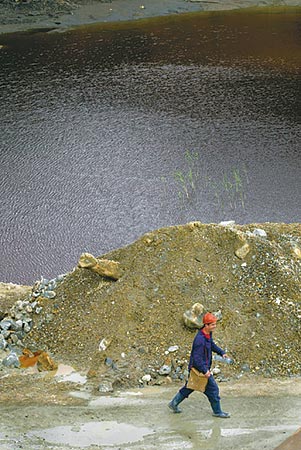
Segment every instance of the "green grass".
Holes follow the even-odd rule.
[[[172,179],[175,184],[178,198],[184,207],[189,204],[191,206],[199,200],[198,195],[203,191],[207,192],[209,197],[213,197],[215,206],[222,210],[226,209],[235,210],[239,208],[246,209],[246,187],[249,182],[246,166],[238,167],[233,167],[228,171],[221,174],[212,174],[208,175],[208,170],[204,169],[202,171],[198,163],[199,157],[198,152],[186,150],[184,154],[184,168],[175,170],[172,175]],[[161,177],[161,180],[166,184],[171,182],[171,176]]]

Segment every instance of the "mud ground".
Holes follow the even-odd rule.
[[[231,418],[226,420],[213,418],[206,397],[195,392],[190,398],[182,403],[182,414],[173,414],[167,407],[168,402],[180,386],[160,387],[148,387],[115,393],[114,396],[94,395],[87,386],[70,386],[66,394],[72,402],[68,405],[56,404],[37,404],[1,405],[0,450],[14,450],[20,448],[28,450],[39,449],[124,449],[166,450],[183,449],[207,449],[272,450],[300,427],[301,401],[301,382],[294,380],[279,381],[275,380],[255,380],[251,378],[230,383],[220,383],[223,408],[231,413]]]

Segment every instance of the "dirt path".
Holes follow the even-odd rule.
[[[200,394],[194,393],[191,398],[182,404],[183,414],[172,414],[167,407],[167,403],[177,390],[179,386],[145,388],[116,394],[110,397],[91,395],[86,386],[70,393],[78,401],[72,405],[36,405],[1,406],[0,449],[7,450],[21,448],[26,450],[39,449],[75,449],[79,448],[96,449],[123,449],[166,450],[182,448],[189,449],[198,449],[206,445],[207,450],[226,450],[235,449],[246,450],[259,449],[272,450],[300,427],[301,400],[299,395],[291,395],[301,392],[301,381],[256,380],[251,380],[220,384],[223,408],[231,413],[231,418],[227,420],[213,418],[206,398]]]

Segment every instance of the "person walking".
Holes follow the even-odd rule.
[[[203,317],[203,325],[196,335],[193,342],[188,368],[189,372],[193,367],[203,374],[207,379],[207,384],[204,393],[207,397],[210,403],[213,412],[213,416],[220,418],[229,418],[230,414],[222,411],[220,402],[219,389],[217,384],[213,376],[210,371],[212,360],[212,352],[216,353],[224,358],[228,358],[226,352],[216,345],[213,340],[212,336],[217,324],[217,317],[208,311]],[[189,396],[194,390],[187,387],[187,381],[185,384],[178,392],[168,405],[169,408],[175,413],[181,413],[182,411],[178,406],[183,400],[189,397]]]

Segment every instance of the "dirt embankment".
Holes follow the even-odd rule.
[[[0,33],[10,33],[31,30],[64,30],[82,25],[105,22],[129,21],[174,14],[190,13],[204,11],[215,11],[236,10],[244,8],[263,7],[281,8],[289,6],[301,6],[301,0],[220,0],[214,1],[200,0],[81,0],[3,0],[0,3]]]
[[[220,371],[217,376],[220,380],[235,379],[255,374],[270,378],[299,376],[301,371],[300,361],[301,275],[301,224],[290,224],[208,225],[197,222],[181,226],[169,227],[146,234],[132,244],[102,257],[119,262],[123,275],[116,281],[100,276],[88,269],[74,268],[56,288],[54,298],[38,297],[39,313],[32,312],[33,327],[21,343],[32,350],[45,350],[58,362],[69,364],[88,375],[96,387],[104,382],[112,388],[139,387],[145,379],[149,385],[159,385],[174,382],[182,383],[187,373],[187,365],[191,344],[196,330],[186,328],[182,315],[196,303],[202,304],[205,310],[217,312],[221,318],[214,338],[221,347],[227,348],[235,363],[230,366],[215,364]],[[25,297],[16,292],[16,299],[27,298],[28,290]],[[2,291],[2,310],[5,298]]]

